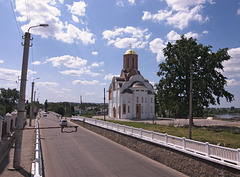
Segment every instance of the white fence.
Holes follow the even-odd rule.
[[[41,177],[42,175],[42,161],[41,152],[40,137],[40,132],[38,128],[39,128],[38,118],[37,117],[35,122],[36,132],[36,141],[35,156],[35,161],[36,162],[32,163],[32,168],[31,172],[32,174],[31,176],[37,177]]]
[[[240,149],[235,149],[218,146],[210,144],[207,142],[205,143],[192,140],[169,135],[146,130],[113,123],[100,120],[75,116],[72,116],[72,120],[83,121],[87,123],[91,124],[108,129],[142,139],[174,149],[192,155],[218,163],[235,168],[240,170]]]

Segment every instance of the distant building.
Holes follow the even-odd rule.
[[[134,50],[130,49],[126,51],[123,57],[123,68],[120,77],[113,77],[112,82],[109,87],[109,108],[108,115],[110,118],[125,119],[151,119],[154,117],[155,107],[154,91],[153,87],[148,80],[143,77],[138,70],[138,56]]]

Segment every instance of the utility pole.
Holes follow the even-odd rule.
[[[49,25],[47,24],[39,24],[41,25],[33,26],[29,27],[28,32],[25,33],[24,42],[24,49],[23,53],[22,70],[21,74],[20,93],[18,107],[17,106],[18,110],[15,135],[15,146],[14,151],[13,168],[18,169],[22,168],[21,167],[20,164],[21,160],[21,156],[22,140],[23,130],[22,132],[24,120],[25,106],[25,101],[26,85],[27,77],[28,61],[30,42],[30,34],[29,32],[30,28],[41,26],[43,27],[47,27]]]
[[[32,82],[32,86],[31,97],[30,112],[29,125],[30,126],[32,126],[33,112],[33,96],[34,86],[34,82]]]
[[[105,87],[104,89],[104,122],[106,120],[105,115],[105,98],[106,100],[105,95]]]
[[[82,113],[82,96],[80,94],[80,106],[79,104],[80,116]]]
[[[28,60],[30,41],[30,33],[28,32],[25,33],[24,44],[24,48],[22,66],[21,80],[20,87],[20,96],[18,106],[18,110],[16,127],[15,138],[14,161],[13,159],[13,168],[17,169],[21,168],[20,164],[21,158],[22,136],[23,132],[22,130],[23,128],[23,124],[25,109],[25,98],[26,82],[27,76]]]
[[[192,110],[192,100],[193,102],[192,98],[193,94],[192,88],[193,86],[193,65],[191,62],[190,69],[190,83],[189,98],[189,139],[193,138],[192,137],[192,127],[193,123]]]
[[[34,103],[35,101],[35,94],[34,97],[34,101],[33,100],[34,85],[34,80],[39,79],[41,78],[35,78],[37,79],[33,79],[32,84],[31,99],[30,109],[30,113],[29,126],[33,125],[32,124],[32,120],[34,116],[34,110],[33,112],[34,108],[33,101]]]

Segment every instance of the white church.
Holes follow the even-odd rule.
[[[151,119],[155,116],[154,111],[155,113],[155,98],[153,86],[149,82],[149,81],[142,76],[138,70],[138,56],[134,50],[130,49],[126,51],[123,57],[123,68],[120,77],[113,77],[111,83],[109,87],[109,109],[108,114],[109,118],[122,119]]]

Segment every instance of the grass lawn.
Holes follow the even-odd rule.
[[[236,148],[240,148],[240,128],[220,127],[193,127],[192,130],[192,139],[198,141],[204,142],[208,142],[212,144],[219,145],[223,146],[238,149]],[[188,127],[177,127],[161,125],[139,122],[134,122],[114,121],[109,121],[111,122],[134,127],[157,132],[162,133],[167,133],[167,134],[179,137],[184,137],[188,138],[189,136],[189,131]]]

